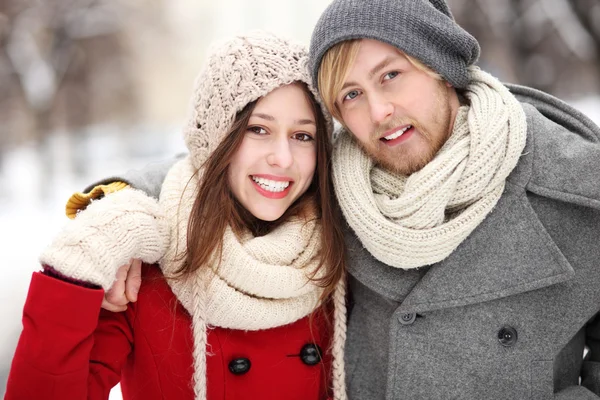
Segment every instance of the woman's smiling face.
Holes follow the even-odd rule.
[[[290,84],[276,89],[259,99],[252,113],[241,145],[231,161],[228,171],[229,184],[233,194],[240,204],[257,218],[266,221],[276,221],[310,187],[316,167],[316,119],[306,93],[300,84]]]

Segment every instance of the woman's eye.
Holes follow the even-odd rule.
[[[358,96],[359,94],[359,92],[357,90],[353,90],[349,92],[344,96],[343,101],[352,100]]]
[[[384,80],[389,80],[394,78],[399,75],[399,72],[397,71],[391,71],[384,75]]]
[[[306,142],[314,140],[312,136],[306,133],[298,133],[294,135],[295,139],[301,141]]]
[[[248,127],[247,130],[259,135],[263,135],[267,133],[265,129],[261,127],[257,126],[250,126],[252,127]]]

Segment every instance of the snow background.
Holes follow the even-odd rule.
[[[4,327],[0,332],[0,396],[4,394],[10,364],[21,328],[21,314],[32,272],[40,269],[37,257],[53,236],[68,220],[64,214],[64,204],[73,192],[79,191],[96,180],[135,168],[141,168],[149,163],[168,159],[185,150],[180,133],[185,113],[183,109],[176,121],[170,124],[134,125],[127,128],[111,125],[91,126],[76,135],[83,139],[73,143],[65,132],[55,132],[47,144],[54,155],[53,175],[49,177],[51,191],[39,194],[38,185],[45,167],[40,159],[38,143],[30,143],[17,147],[0,149],[0,188],[5,189],[0,192],[0,252],[4,258],[0,283],[0,319]],[[215,37],[228,36],[236,32],[258,27],[269,29],[308,43],[311,29],[329,0],[309,0],[294,2],[271,0],[253,0],[252,18],[248,18],[243,11],[232,15],[229,10],[249,6],[246,0],[222,0],[213,8],[208,8],[215,16],[215,21],[227,21],[227,23],[216,23]],[[170,76],[175,86],[191,83],[193,77],[187,73],[197,60],[189,55],[198,49],[198,43],[190,41],[185,29],[192,31],[199,23],[199,12],[201,2],[194,0],[179,0],[166,9],[173,26],[181,27],[179,49],[187,52],[177,76]],[[575,98],[568,101],[600,124],[600,95],[583,98]],[[67,161],[66,155],[74,153],[87,163],[86,173],[77,173]],[[186,100],[191,86],[177,91]],[[111,395],[111,400],[120,399],[118,387]],[[260,15],[254,11],[257,7],[268,12]]]

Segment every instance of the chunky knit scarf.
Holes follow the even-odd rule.
[[[307,223],[297,220],[284,224],[266,236],[254,238],[250,233],[240,239],[228,228],[223,239],[223,252],[220,264],[216,262],[212,268],[201,268],[191,276],[185,278],[167,279],[175,295],[191,316],[194,341],[194,388],[197,400],[206,400],[206,362],[207,326],[214,326],[233,329],[254,330],[267,329],[289,324],[310,314],[319,306],[318,301],[323,290],[307,278],[313,275],[319,262],[318,254],[320,247],[320,224],[315,220]],[[187,248],[187,228],[192,206],[197,193],[199,178],[189,157],[177,163],[169,172],[161,189],[160,204],[164,207],[171,232],[171,242],[161,265],[164,275],[172,278],[185,261],[181,256]],[[345,398],[343,367],[343,345],[345,337],[345,286],[341,281],[334,294],[334,334],[332,350],[334,357],[334,389],[337,399]]]
[[[365,247],[375,258],[392,267],[407,269],[433,264],[446,258],[484,219],[497,203],[504,190],[505,180],[516,165],[526,142],[526,118],[520,103],[497,79],[475,67],[470,67],[471,81],[464,94],[471,105],[459,107],[452,134],[433,160],[419,171],[407,176],[400,176],[374,165],[373,161],[346,132],[342,132],[334,150],[333,174],[336,193],[345,218]]]

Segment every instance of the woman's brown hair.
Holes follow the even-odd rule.
[[[316,147],[317,163],[313,180],[307,191],[290,206],[280,218],[274,221],[264,221],[255,217],[236,200],[230,189],[227,177],[230,163],[243,141],[250,117],[256,105],[256,101],[248,104],[243,110],[238,113],[228,135],[205,162],[199,188],[191,213],[188,225],[186,261],[179,274],[186,275],[206,266],[210,263],[221,259],[224,233],[228,225],[237,235],[248,229],[255,236],[264,236],[292,217],[310,218],[313,214],[308,211],[317,208],[316,218],[320,218],[322,232],[321,257],[318,269],[325,268],[325,274],[315,282],[324,288],[322,300],[328,299],[343,274],[345,266],[345,248],[340,223],[339,209],[335,205],[335,197],[332,184],[330,163],[332,147],[327,130],[327,124],[321,108],[304,83],[299,82],[311,105],[317,124]]]

